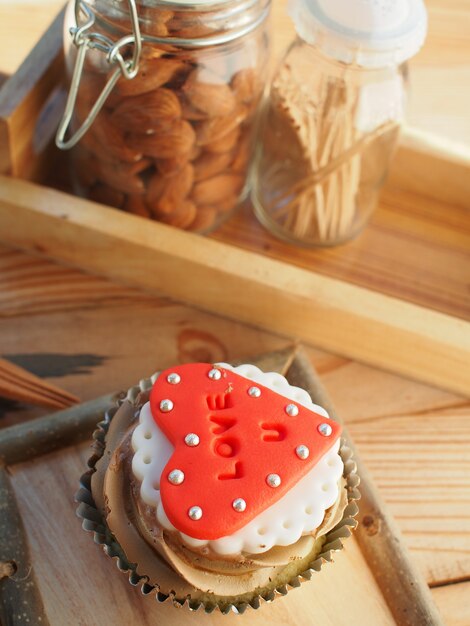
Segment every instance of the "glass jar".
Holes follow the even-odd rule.
[[[143,216],[196,232],[209,232],[225,220],[247,194],[247,173],[253,145],[254,128],[265,79],[269,50],[268,19],[270,0],[194,0],[190,3],[159,0],[78,0],[70,3],[65,28],[71,28],[73,43],[66,36],[66,57],[71,86],[67,108],[55,142],[63,149],[72,148],[72,170],[76,193],[80,195]]]
[[[400,2],[357,0],[301,0],[290,6],[298,36],[286,53],[274,76],[269,95],[261,115],[258,144],[253,171],[252,198],[257,217],[273,234],[287,241],[307,246],[331,246],[347,241],[362,230],[376,206],[398,138],[404,112],[406,87],[406,63],[402,62],[419,48],[424,38],[423,11],[415,13],[415,22],[405,28],[414,30],[407,40],[400,39],[402,55],[397,50],[398,42],[389,36],[391,14]],[[381,19],[386,33],[385,42],[379,46]],[[414,0],[403,0],[401,4],[408,4]],[[360,32],[365,41],[359,42]]]

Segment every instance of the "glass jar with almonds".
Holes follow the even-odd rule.
[[[361,231],[375,208],[398,137],[404,113],[406,92],[407,60],[419,50],[425,38],[427,24],[426,13],[422,0],[290,0],[290,14],[297,30],[297,38],[287,51],[274,76],[268,100],[261,116],[259,138],[253,176],[252,199],[258,219],[274,234],[290,242],[306,246],[331,246],[347,241]]]
[[[254,130],[269,53],[268,18],[271,0],[174,0],[75,0],[69,4],[66,20],[66,61],[71,84],[65,113],[57,134],[56,143],[62,149],[72,148],[72,170],[77,193],[97,201],[178,227],[198,232],[209,232],[227,218],[247,193],[247,174],[252,148]]]

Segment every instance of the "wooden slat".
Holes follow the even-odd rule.
[[[36,576],[32,571],[32,563],[26,533],[13,489],[7,471],[0,465],[0,499],[1,505],[0,528],[0,622],[8,626],[24,626],[35,624],[43,626],[49,626]]]
[[[441,612],[444,618],[446,626],[468,626],[470,623],[470,602],[467,601],[470,596],[470,582],[465,582],[458,584],[454,584],[432,589],[432,593],[435,601]]]
[[[42,179],[52,164],[52,155],[57,153],[50,145],[55,127],[55,119],[61,110],[63,99],[60,92],[63,75],[63,58],[62,33],[64,13],[62,10],[51,26],[37,44],[20,68],[0,89],[0,173],[36,180]],[[44,115],[40,114],[47,103],[47,110]]]
[[[52,190],[39,188],[33,184],[2,177],[0,181],[0,233],[3,240],[129,284],[168,295],[214,312],[312,343],[329,350],[423,381],[464,394],[470,387],[470,336],[468,323],[367,290],[226,245],[123,213],[117,222],[114,210]]]
[[[398,527],[384,502],[346,429],[344,429],[343,435],[353,452],[361,482],[360,488],[361,498],[359,505],[358,525],[355,535],[364,556],[372,571],[397,624],[403,626],[415,626],[419,624],[433,625],[437,626],[442,624],[441,618],[434,604],[428,587],[417,566],[410,556]],[[288,373],[289,382],[308,390],[314,402],[325,408],[332,419],[342,422],[323,386],[310,367],[307,355],[302,351],[296,356]]]
[[[250,353],[277,349],[287,345],[284,339],[172,302],[123,300],[120,307],[105,301],[88,308],[82,307],[71,313],[68,308],[48,314],[36,312],[33,293],[30,298],[30,314],[4,320],[0,327],[0,345],[11,355],[33,354],[43,377],[59,358],[63,376],[55,380],[66,389],[87,399],[128,386],[154,371],[158,365],[168,367],[176,362],[245,360]],[[408,433],[419,457],[421,448],[439,460],[442,453],[438,446],[434,452],[427,440],[436,441],[436,421],[426,419],[435,406],[441,416],[470,415],[468,404],[462,398],[311,348],[309,354],[338,410],[352,428],[359,428],[359,450],[377,482],[388,481],[392,470],[401,483],[402,502],[396,502],[396,491],[385,489],[383,494],[397,520],[405,535],[409,547],[425,544],[425,553],[412,552],[430,586],[470,576],[470,564],[467,559],[468,535],[463,532],[469,517],[468,488],[459,501],[439,505],[436,522],[426,521],[432,515],[435,502],[446,501],[447,485],[436,480],[437,497],[430,501],[424,497],[429,486],[417,491],[412,480],[407,481],[407,476],[422,478],[419,462],[408,461],[399,441],[387,448],[387,438],[395,420],[400,418],[404,437]],[[380,446],[384,462],[378,462],[373,445],[363,441],[369,421],[372,425],[376,419],[384,426],[383,442]],[[470,435],[470,418],[459,422],[464,430],[452,446],[453,466],[465,453],[464,447]],[[13,424],[40,414],[10,408],[0,421],[0,425]],[[439,528],[455,530],[454,546],[444,543],[444,551],[439,549],[442,542]],[[379,426],[373,428],[374,437],[379,435]],[[444,475],[450,479],[450,470],[445,468]],[[401,519],[411,512],[414,519]],[[421,428],[420,438],[416,436],[417,425]],[[450,454],[443,455],[445,467]]]
[[[380,206],[366,229],[358,238],[344,246],[328,249],[306,249],[289,245],[271,236],[253,217],[251,207],[247,206],[211,236],[216,240],[241,247],[323,275],[342,280],[423,306],[465,319],[470,319],[470,297],[468,288],[470,268],[468,253],[470,246],[470,236],[468,210],[461,207],[440,203],[432,199],[395,188],[387,187],[382,197]]]
[[[399,626],[414,626],[418,623],[441,624],[428,590],[412,565],[387,512],[355,451],[355,460],[361,475],[361,515],[364,521],[373,512],[380,515],[381,526],[375,534],[358,530],[358,537],[367,562],[371,563],[378,549],[382,557],[372,569],[383,594]],[[3,433],[6,437],[6,444],[0,448],[0,455],[6,463],[16,463],[48,451],[50,442],[54,446],[75,441],[88,431],[92,420],[98,421],[97,408],[103,404],[111,406],[112,399],[108,397],[94,402],[93,406],[83,405],[67,411],[53,415],[38,421],[17,426]],[[283,351],[250,357],[250,361],[266,371],[277,371],[286,375],[289,381],[308,390],[313,400],[325,406],[333,418],[338,419],[318,378],[314,373],[305,352],[292,348]],[[24,449],[17,445],[18,441],[26,441]]]
[[[120,285],[75,269],[58,265],[44,258],[28,255],[0,244],[0,319],[9,317],[100,306],[124,306],[126,302],[155,302],[156,298],[135,289]]]
[[[470,209],[470,149],[467,145],[454,143],[441,137],[424,132],[409,126],[403,132],[399,149],[392,164],[389,186],[407,190],[429,198],[436,199],[449,205],[455,205]]]
[[[37,405],[42,406],[56,408],[65,408],[78,403],[79,399],[75,396],[56,386],[50,384],[25,369],[18,366],[5,359],[0,358],[0,395],[14,400],[21,399],[28,402],[28,395],[32,405],[37,401]],[[16,397],[19,392],[21,398]]]
[[[108,409],[114,406],[117,400],[117,394],[110,394],[83,403],[75,407],[54,413],[37,420],[32,420],[2,430],[0,444],[0,463],[7,465],[18,463],[66,446],[72,443],[76,443],[90,438],[93,431]]]
[[[419,416],[405,415],[377,418],[360,423],[350,423],[350,432],[360,449],[367,466],[396,520],[400,525],[407,544],[428,581],[435,585],[461,580],[470,575],[470,484],[468,478],[470,474],[470,402],[455,415],[449,408],[444,416],[439,410]]]
[[[341,279],[453,315],[467,319],[470,315],[470,300],[468,296],[468,265],[464,256],[470,245],[470,238],[465,208],[470,204],[470,152],[467,148],[418,131],[410,126],[404,133],[401,147],[393,166],[391,181],[383,198],[382,208],[368,229],[357,241],[334,250],[312,252],[293,248],[273,239],[250,218],[235,219],[215,237],[257,251],[266,251],[272,256],[306,268],[314,266],[320,273]],[[53,48],[59,46],[62,27],[59,18],[51,27],[47,36],[18,72],[23,90],[32,84],[44,85],[43,92],[50,91],[51,85],[44,82],[43,67],[35,65],[39,54],[48,55]],[[274,7],[274,19],[278,36],[274,47],[277,54],[292,34],[284,18],[284,7],[282,3]],[[430,45],[433,49],[439,40],[443,12],[438,3],[432,3]],[[451,3],[444,12],[450,28],[460,33],[461,18],[458,4]],[[427,47],[415,62],[419,69],[428,53]],[[18,107],[19,130],[24,134],[24,124]],[[13,92],[16,83],[9,81],[8,92]],[[433,255],[426,253],[429,245],[434,247]],[[60,74],[56,68],[49,73],[56,77]],[[458,58],[454,55],[450,61],[455,65]],[[29,124],[35,115],[28,114]],[[445,27],[442,36],[449,37]],[[27,159],[28,167],[35,160]],[[7,135],[3,143],[8,144]]]
[[[46,456],[36,462],[17,465],[12,468],[12,480],[28,535],[42,595],[46,606],[51,625],[60,626],[67,623],[66,616],[79,616],[82,624],[133,624],[137,620],[143,626],[154,626],[156,621],[167,626],[189,626],[204,622],[213,626],[222,626],[232,619],[214,612],[210,616],[177,609],[167,603],[156,605],[155,597],[143,597],[139,590],[130,586],[125,575],[119,573],[114,562],[105,556],[89,535],[83,532],[70,507],[68,514],[64,514],[64,502],[70,502],[70,495],[76,489],[78,477],[85,466],[89,451],[86,444],[78,448],[70,448]],[[246,618],[251,626],[281,626],[289,623],[298,626],[311,626],[312,614],[321,626],[349,626],[353,624],[390,626],[395,623],[353,538],[347,548],[336,556],[334,565],[326,565],[320,574],[297,589],[290,591],[286,597],[265,605],[258,611],[250,611]],[[341,587],[341,606],[337,601],[337,587]],[[57,545],[61,548],[57,555]]]
[[[65,4],[63,0],[3,0],[0,4],[0,44],[1,48],[0,59],[0,70],[10,75],[16,72],[35,44],[49,26],[51,22]],[[22,28],[17,28],[20,23]]]

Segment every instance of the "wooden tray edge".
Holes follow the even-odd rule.
[[[423,382],[464,395],[470,390],[470,323],[379,293],[226,244],[176,229],[129,214],[121,213],[116,221],[114,209],[24,181],[0,176],[0,239],[7,244],[49,257],[96,274],[155,293],[163,293],[179,301],[292,338],[296,338],[324,349]]]
[[[427,585],[412,561],[393,518],[382,500],[370,476],[361,462],[348,435],[344,430],[347,446],[352,449],[361,480],[360,518],[363,523],[356,532],[361,550],[396,621],[399,626],[415,626],[422,623],[431,626],[442,626],[442,622]],[[72,443],[70,424],[74,422],[77,441],[82,441],[84,433],[90,433],[95,427],[97,414],[105,405],[121,396],[115,394],[36,420],[36,435],[42,443],[30,451],[35,455],[43,454],[58,447],[61,442],[66,446]],[[257,356],[247,359],[264,369],[278,371],[287,377],[290,383],[302,386],[309,392],[313,400],[326,408],[332,419],[342,423],[304,350],[297,347]],[[6,532],[0,535],[0,560],[11,559],[12,545],[17,545],[26,563],[30,565],[27,539],[21,520],[15,498],[6,470],[0,466],[0,487],[8,497]],[[29,585],[23,584],[25,580],[15,581],[7,574],[2,584],[0,575],[0,616],[3,608],[10,606],[8,599],[13,583],[15,587],[15,601],[23,603],[29,596]],[[34,623],[38,615],[44,616],[42,623],[48,624],[39,590],[34,588],[26,616]],[[20,454],[14,454],[15,444],[27,432],[28,422],[8,429],[16,434],[16,439],[11,437],[8,450],[13,453],[11,459],[19,462],[24,459],[29,450],[23,446]],[[13,614],[12,626],[23,624],[22,616]],[[35,579],[31,564],[30,571]]]

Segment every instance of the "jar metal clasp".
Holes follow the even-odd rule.
[[[75,4],[76,26],[70,29],[70,33],[78,50],[68,96],[64,113],[56,134],[56,146],[63,150],[67,150],[76,145],[89,129],[121,76],[131,81],[138,74],[142,45],[142,39],[135,0],[128,0],[129,10],[133,32],[115,42],[100,33],[90,31],[95,21],[94,14],[83,0],[76,0]],[[92,49],[101,50],[106,56],[106,60],[110,66],[117,65],[110,75],[104,87],[81,126],[75,131],[69,139],[65,139],[74,111],[87,52]],[[131,58],[125,59],[121,51],[122,47],[133,45],[133,53]],[[82,25],[78,26],[80,13],[84,14],[86,19]]]

